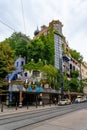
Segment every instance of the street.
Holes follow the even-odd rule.
[[[86,111],[87,105],[87,103],[81,103],[79,104],[74,104],[63,106],[56,106],[42,109],[38,109],[36,112],[35,110],[31,112],[31,110],[29,113],[29,111],[21,113],[10,113],[6,115],[1,115],[0,118],[0,130],[18,130],[16,129],[23,130],[31,129],[36,130],[50,130],[48,129],[53,130],[69,130],[71,129],[76,130],[80,130],[80,128],[81,127],[86,128],[81,130],[86,130],[87,124],[86,126],[87,119],[86,117],[87,113],[87,109]],[[81,123],[80,124],[80,125],[77,124]]]
[[[45,123],[36,125],[36,126],[29,128],[31,127],[25,127],[25,129],[19,129],[22,130],[87,130],[87,109],[83,109],[83,110],[76,111],[71,113],[69,113],[66,115],[61,116],[47,121]]]

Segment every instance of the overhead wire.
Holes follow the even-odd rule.
[[[0,23],[2,23],[2,24],[15,32],[17,31],[12,27],[10,26],[6,23],[1,20],[0,19]]]
[[[23,4],[22,0],[21,1],[22,14],[24,26],[25,35],[26,34],[26,30],[25,23],[24,15]],[[5,22],[3,22],[0,18],[0,23],[7,27],[15,32],[16,32],[16,31],[13,27],[9,25]]]
[[[25,22],[24,11],[23,4],[22,0],[20,0],[21,2],[22,15],[23,19],[24,29],[26,35],[26,29]]]
[[[1,20],[0,19],[0,23],[7,27],[15,32],[17,31],[6,23]],[[27,42],[29,42],[29,40],[25,39],[22,35],[22,37],[19,37]]]
[[[21,3],[22,13],[23,20],[25,35],[26,33],[25,20],[24,15],[23,4],[22,0],[21,1]],[[16,31],[13,27],[9,25],[5,22],[3,22],[0,18],[0,23],[9,28],[9,29],[14,31],[15,33]],[[28,40],[27,42],[29,42]]]

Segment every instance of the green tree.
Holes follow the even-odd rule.
[[[17,45],[15,46],[15,50],[16,56],[22,55],[20,56],[25,57],[26,57],[27,60],[28,49],[27,48],[27,43],[25,43],[25,41],[21,39],[17,41]]]
[[[78,61],[81,62],[83,61],[83,57],[84,56],[80,55],[80,53],[75,50],[71,49],[70,50],[71,57],[72,57]]]
[[[0,78],[3,78],[1,79],[5,78],[6,75],[13,71],[15,67],[13,66],[14,60],[14,51],[12,50],[11,49],[9,46],[4,44],[5,43],[0,43]]]
[[[69,81],[66,75],[64,76],[63,77],[64,87],[64,91],[66,91],[70,90]]]
[[[26,59],[28,54],[27,51],[28,53],[27,46],[30,42],[31,41],[29,37],[19,32],[20,33],[16,33],[16,32],[12,34],[11,37],[10,37],[6,39],[4,40],[6,41],[2,41],[11,47],[11,49],[15,51],[15,55],[18,57],[20,54],[22,57],[26,57]]]
[[[32,62],[29,62],[23,66],[23,68],[29,70],[29,71],[36,70],[41,70],[39,69],[43,66],[43,62],[42,61],[38,61],[36,64],[34,61],[30,61]]]
[[[58,89],[58,79],[57,81],[58,75],[58,70],[54,67],[51,65],[44,65],[41,69],[41,73],[42,71],[44,75],[45,74],[47,76],[47,80],[49,84],[52,88]]]
[[[74,78],[78,78],[79,76],[79,71],[71,70],[70,73],[71,77]]]
[[[37,38],[39,39],[36,39],[32,40],[30,44],[28,44],[28,61],[31,61],[32,58],[35,62],[37,62],[39,61],[39,59],[43,60],[44,50],[44,45],[42,41],[40,40],[42,39]]]
[[[52,25],[49,30],[48,37],[48,42],[50,45],[50,47],[51,57],[52,55],[51,59],[53,63],[54,66],[54,27]],[[51,62],[51,64],[52,64],[52,63]]]
[[[70,91],[74,92],[78,92],[79,84],[78,79],[76,78],[72,78],[69,82]]]
[[[4,84],[5,84],[3,80],[4,80],[7,75],[12,72],[15,68],[13,65],[14,61],[14,51],[12,50],[11,49],[9,46],[3,43],[0,43],[0,87],[2,88]],[[3,91],[1,88],[0,91],[1,93],[1,89]]]
[[[79,92],[83,92],[84,88],[87,88],[87,78],[83,78],[85,79],[80,80],[79,85],[80,83],[79,88]]]
[[[54,40],[53,36],[54,36],[52,32],[50,33],[46,36],[45,35],[41,35],[40,38],[44,45],[44,48],[43,59],[47,61],[46,62],[47,64],[51,64],[54,65]],[[49,32],[50,32],[50,31],[49,30]],[[51,35],[51,33],[52,33],[52,34]]]

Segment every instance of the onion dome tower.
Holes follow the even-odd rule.
[[[37,28],[34,33],[34,37],[35,36],[39,33],[38,25]]]

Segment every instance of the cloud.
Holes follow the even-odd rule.
[[[87,40],[86,36],[87,30],[87,23],[86,25],[87,17],[86,11],[87,9],[87,1],[85,0],[60,0],[43,0],[45,1],[39,0],[22,0],[24,12],[24,16],[25,22],[26,30],[24,30],[24,24],[22,15],[21,0],[13,0],[15,1],[9,0],[1,0],[0,3],[0,19],[17,30],[18,32],[20,31],[23,33],[25,33],[31,37],[33,37],[33,34],[36,28],[42,26],[43,24],[48,25],[50,21],[51,21],[54,19],[59,19],[63,24],[63,32],[67,39],[69,43],[69,46],[79,51],[85,58],[87,61],[87,52],[86,50],[87,46],[86,44]],[[0,23],[0,40],[2,40],[5,38],[10,36],[10,35],[14,32]]]

